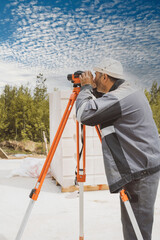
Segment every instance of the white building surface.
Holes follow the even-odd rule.
[[[59,184],[64,188],[74,185],[75,175],[75,171],[77,163],[76,154],[77,154],[76,145],[76,124],[75,109],[75,105],[74,105],[61,138],[59,145],[57,149],[54,157],[51,164],[51,170],[52,174]],[[90,185],[94,186],[103,184],[105,185],[107,184],[104,167],[102,155],[101,144],[96,131],[94,127],[86,127],[86,180],[85,185]],[[65,110],[70,96],[72,92],[71,90],[65,90],[61,91],[55,91],[49,95],[50,111],[50,142],[52,143]],[[81,142],[81,135],[80,140]]]

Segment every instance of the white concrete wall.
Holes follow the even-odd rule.
[[[51,172],[54,177],[62,187],[68,187],[74,185],[75,174],[76,164],[77,166],[76,159],[76,124],[75,109],[74,105],[68,120],[60,141],[59,145],[53,158],[51,165]],[[90,185],[107,184],[104,167],[101,148],[101,144],[96,132],[95,128],[87,126],[86,129],[86,180],[85,184]],[[58,128],[60,122],[67,105],[70,95],[73,92],[68,90],[64,90],[62,91],[55,91],[49,95],[50,113],[50,143],[52,144],[53,140]]]

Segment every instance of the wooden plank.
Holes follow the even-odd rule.
[[[0,158],[4,159],[8,159],[8,157],[6,153],[0,148]]]
[[[109,188],[107,184],[100,184],[98,185],[93,185],[95,186],[89,185],[84,185],[84,191],[94,191],[105,190],[109,190]],[[64,192],[73,192],[79,190],[79,186],[71,186],[66,188],[62,187],[61,186],[61,191]]]

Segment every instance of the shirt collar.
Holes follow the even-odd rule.
[[[119,79],[117,79],[115,83],[113,85],[109,91],[110,92],[117,89],[121,84],[125,82],[125,80]],[[93,95],[97,98],[103,97],[102,96],[106,93],[98,92],[96,88],[95,87],[92,91]]]
[[[112,86],[110,90],[108,91],[110,92],[117,89],[121,84],[125,82],[125,80],[121,79],[117,79],[113,85]]]

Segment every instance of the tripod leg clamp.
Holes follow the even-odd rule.
[[[120,195],[123,202],[125,202],[129,200],[130,198],[131,200],[131,196],[128,191],[127,191],[123,189],[120,191]]]
[[[35,188],[33,189],[32,189],[30,194],[29,196],[31,199],[34,193],[35,195],[36,189]]]

